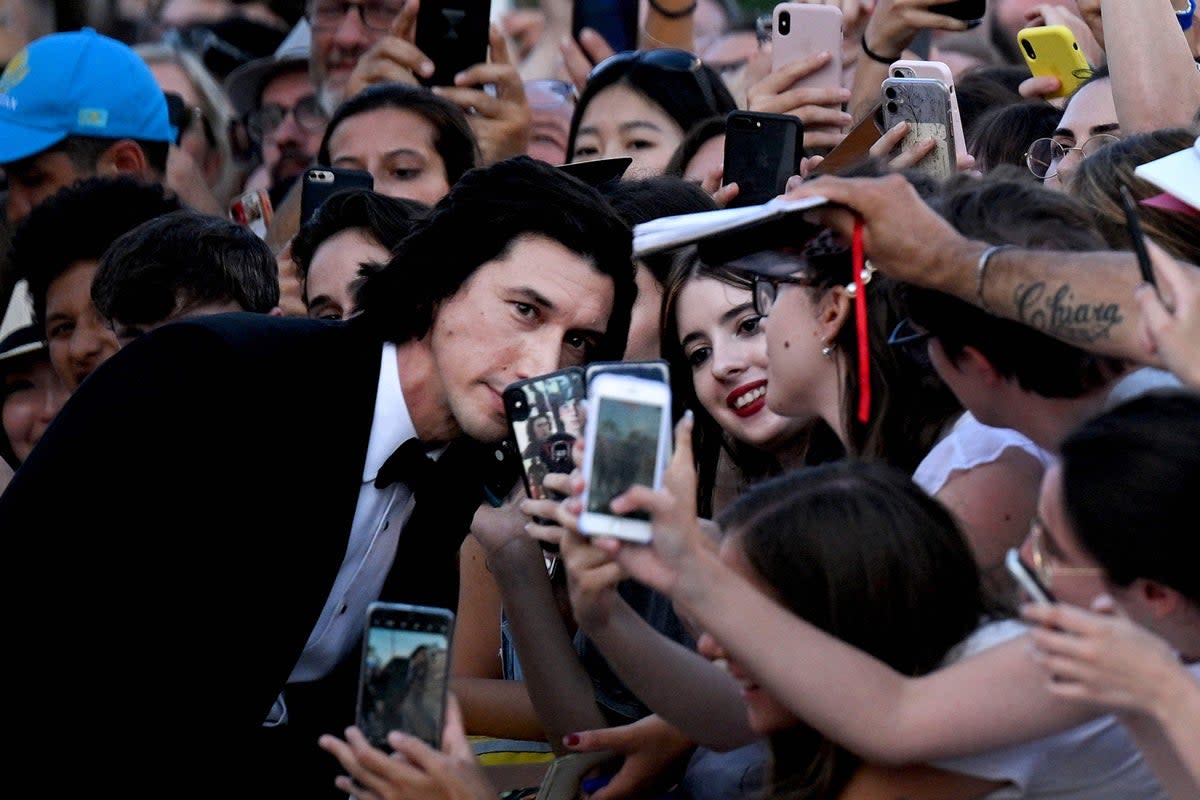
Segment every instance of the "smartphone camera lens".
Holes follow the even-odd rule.
[[[1036,55],[1033,47],[1031,43],[1027,40],[1022,40],[1022,45],[1026,53],[1030,59],[1036,59]]]
[[[895,87],[888,87],[885,91],[885,95],[887,99],[891,100],[895,100],[897,93]]]
[[[790,33],[790,12],[783,11],[779,13],[778,22],[778,31],[780,35],[786,35]]]
[[[898,112],[898,106],[895,102],[889,101],[887,104],[887,109],[889,113],[894,114]]]

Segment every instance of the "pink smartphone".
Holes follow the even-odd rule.
[[[829,63],[819,70],[797,81],[792,87],[840,88],[842,84],[842,11],[835,6],[785,2],[774,6],[771,37],[772,59],[772,71],[777,71],[786,65],[822,51],[828,51],[832,57]]]
[[[947,64],[939,61],[926,61],[901,59],[894,62],[889,69],[889,78],[923,78],[940,80],[946,87],[950,95],[950,110],[957,161],[963,161],[968,154],[955,90],[953,74]]]

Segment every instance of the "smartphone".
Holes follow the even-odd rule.
[[[823,160],[811,170],[811,175],[835,174],[842,170],[865,161],[871,157],[870,148],[883,136],[880,127],[882,116],[882,103],[876,106],[854,126],[842,141],[826,154]]]
[[[772,14],[771,53],[773,72],[794,61],[827,50],[832,57],[830,62],[818,71],[798,80],[792,87],[840,88],[842,84],[842,11],[836,6],[786,2],[775,5]]]
[[[1023,562],[1016,548],[1011,548],[1006,552],[1005,565],[1010,574],[1014,577],[1022,589],[1034,600],[1039,603],[1046,604],[1054,603],[1055,599],[1051,592],[1041,582],[1033,571]]]
[[[374,746],[390,752],[385,738],[390,731],[399,730],[419,738],[435,749],[440,748],[445,716],[454,615],[449,609],[395,603],[373,602],[367,608],[355,723]]]
[[[639,9],[639,0],[574,0],[572,7],[571,29],[572,37],[578,42],[580,32],[585,28],[591,28],[601,35],[616,53],[638,49]]]
[[[954,0],[952,1],[932,6],[927,9],[931,12],[944,15],[965,21],[982,20],[986,14],[986,0]]]
[[[906,151],[926,139],[933,138],[936,143],[935,149],[913,167],[929,174],[937,180],[945,180],[956,172],[955,144],[949,91],[940,80],[924,78],[889,78],[882,82],[883,125],[885,132],[901,121],[909,122],[909,131],[901,145],[901,149]]]
[[[1053,76],[1058,78],[1062,84],[1060,90],[1046,96],[1055,98],[1069,95],[1088,78],[1092,70],[1071,30],[1066,25],[1050,25],[1025,28],[1019,31],[1017,37],[1022,55],[1033,76]]]
[[[346,189],[355,188],[373,189],[373,176],[365,170],[333,167],[318,167],[307,168],[302,177],[301,202],[301,224],[308,222],[327,198],[336,192]]]
[[[475,65],[487,61],[491,7],[490,0],[424,0],[418,8],[415,33],[415,45],[434,63],[434,73],[427,78],[418,76],[420,83],[427,86],[453,86],[455,75]]]
[[[967,155],[966,140],[963,130],[953,74],[948,65],[943,62],[927,60],[906,60],[902,59],[895,62],[889,67],[889,76],[897,78],[930,78],[942,81],[950,93],[951,120],[954,136],[956,158],[960,161],[965,160]]]
[[[579,526],[584,535],[609,536],[642,543],[650,542],[651,526],[649,515],[640,511],[618,516],[610,510],[611,500],[636,483],[660,489],[671,436],[671,389],[664,382],[614,374],[597,375],[589,388],[587,423],[585,430],[585,455],[582,470],[585,482]]]
[[[1121,185],[1119,190],[1127,227],[1133,250],[1137,257],[1139,267],[1143,281],[1158,289],[1153,269],[1152,264],[1138,216],[1137,206],[1132,194],[1126,185]]]
[[[249,228],[262,238],[264,237],[273,217],[273,208],[269,194],[266,190],[256,190],[242,194],[231,202],[229,209],[229,217],[234,221]]]
[[[543,487],[544,476],[551,473],[570,473],[575,467],[573,450],[575,442],[584,435],[585,415],[582,404],[586,398],[585,375],[582,367],[572,366],[545,375],[514,382],[506,387],[502,394],[510,431],[510,440],[521,459],[523,479],[527,495],[532,499],[561,498],[556,494]]]
[[[761,204],[786,192],[787,179],[800,172],[800,160],[804,157],[803,138],[803,122],[793,115],[742,110],[729,112],[726,118],[726,132],[724,144],[723,182],[727,185],[736,181],[739,193],[727,206],[734,207]]]
[[[598,361],[589,363],[585,368],[585,384],[589,387],[597,375],[610,373],[621,374],[651,380],[656,380],[669,384],[670,378],[669,362],[664,359],[649,360],[617,361]]]

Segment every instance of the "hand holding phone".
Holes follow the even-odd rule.
[[[889,130],[901,121],[908,123],[908,132],[901,144],[901,150],[909,151],[925,139],[934,139],[935,149],[916,164],[915,168],[924,171],[938,180],[945,180],[954,174],[957,168],[955,143],[949,91],[940,80],[921,78],[893,78],[886,79],[882,84],[884,129]]]
[[[726,117],[723,178],[724,184],[737,183],[738,195],[728,203],[728,208],[761,204],[784,193],[790,176],[800,173],[800,160],[804,157],[803,136],[803,122],[793,115],[739,110],[731,112]]]
[[[526,494],[532,499],[555,497],[542,484],[548,473],[570,473],[575,467],[573,450],[575,441],[583,436],[584,422],[583,401],[586,396],[583,370],[579,367],[569,367],[549,374],[515,382],[505,388],[503,398],[512,442],[521,459]]]
[[[771,50],[773,72],[777,72],[785,65],[823,51],[830,53],[830,61],[822,68],[796,82],[791,88],[799,87],[836,89],[842,87],[842,12],[839,6],[784,2],[775,6],[772,13]]]
[[[386,737],[391,730],[400,730],[421,739],[435,749],[440,748],[445,717],[454,613],[446,609],[394,603],[375,602],[368,607],[362,655],[356,716],[356,724],[375,747],[391,752]]]
[[[490,0],[422,0],[418,8],[414,43],[434,64],[434,73],[427,78],[418,76],[418,80],[425,86],[453,86],[457,74],[477,64],[487,61],[491,7]]]
[[[1058,78],[1061,84],[1059,91],[1045,96],[1051,98],[1067,97],[1091,74],[1091,68],[1072,31],[1066,25],[1049,25],[1021,29],[1017,35],[1021,53],[1033,77],[1052,76]]]
[[[333,194],[344,189],[357,188],[373,189],[373,176],[365,170],[331,167],[311,167],[302,174],[301,203],[301,224],[309,221],[327,198]]]
[[[600,374],[594,379],[589,390],[583,473],[585,484],[582,498],[583,510],[579,518],[580,529],[585,535],[615,537],[645,544],[651,540],[651,524],[647,513],[638,511],[620,515],[612,511],[610,502],[636,484],[660,489],[671,440],[671,394],[669,386],[662,382],[612,374]]]

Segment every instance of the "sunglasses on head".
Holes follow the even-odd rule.
[[[594,66],[588,75],[587,82],[591,83],[599,77],[615,70],[628,71],[637,66],[645,66],[671,72],[691,73],[704,96],[707,107],[715,114],[722,112],[717,103],[710,77],[701,59],[695,54],[685,50],[674,48],[657,48],[648,50],[635,50],[619,52],[603,60]]]

